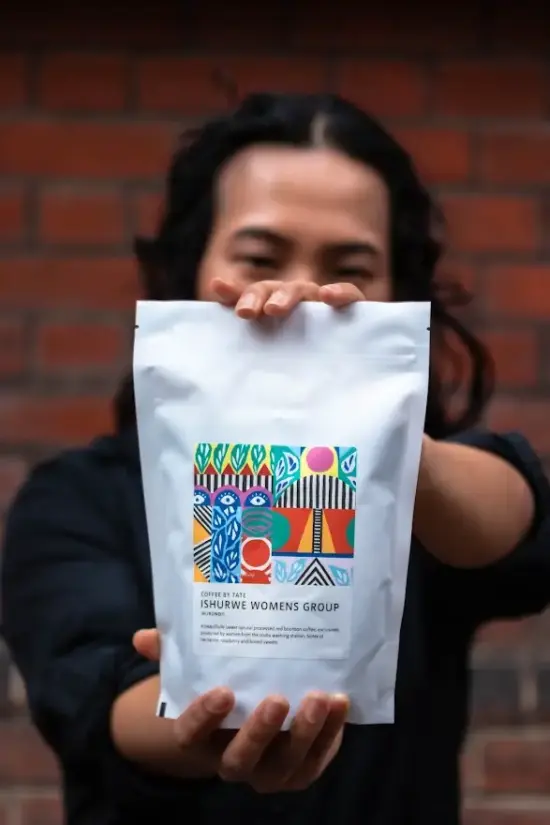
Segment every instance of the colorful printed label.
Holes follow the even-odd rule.
[[[349,644],[355,532],[357,449],[322,446],[300,447],[253,444],[200,443],[196,445],[194,461],[194,491],[193,552],[195,648],[198,654],[281,657],[338,658],[346,655]]]

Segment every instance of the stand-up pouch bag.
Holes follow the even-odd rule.
[[[156,619],[162,640],[160,714],[174,719],[195,697],[216,686],[229,686],[236,694],[236,706],[224,726],[237,728],[266,695],[283,694],[291,704],[288,724],[305,694],[312,689],[349,695],[351,724],[393,723],[397,659],[410,550],[413,510],[423,434],[428,387],[430,304],[361,302],[339,311],[320,303],[303,303],[287,319],[241,320],[229,309],[207,302],[138,302],[134,354],[134,378],[140,453],[153,578]]]

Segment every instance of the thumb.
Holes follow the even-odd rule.
[[[138,653],[145,658],[152,661],[158,661],[160,658],[160,635],[157,629],[144,629],[136,632],[133,637],[133,646]]]

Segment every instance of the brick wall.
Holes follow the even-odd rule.
[[[477,293],[475,316],[490,341],[498,364],[499,394],[491,414],[497,425],[521,427],[550,459],[550,96],[550,32],[542,1],[455,3],[439,12],[436,5],[387,3],[358,17],[330,3],[256,4],[212,2],[141,4],[152,11],[102,10],[102,3],[58,10],[54,1],[43,11],[26,9],[24,0],[0,11],[0,507],[4,510],[32,461],[68,443],[82,442],[110,425],[109,395],[129,358],[131,316],[137,285],[128,245],[134,232],[152,229],[161,177],[180,126],[226,107],[224,96],[212,81],[212,71],[223,68],[243,92],[259,87],[292,90],[336,89],[382,116],[409,147],[448,211],[453,245],[452,267]],[[542,825],[550,820],[550,622],[543,618],[516,625],[491,627],[483,635],[475,653],[475,705],[464,767],[467,825]],[[0,650],[0,825],[52,825],[60,822],[54,763],[26,722],[22,689]]]

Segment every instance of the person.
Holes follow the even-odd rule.
[[[355,300],[432,301],[433,357],[399,655],[394,725],[346,725],[347,698],[313,693],[305,698],[288,732],[279,732],[288,710],[284,696],[266,697],[238,732],[219,729],[235,698],[223,684],[195,700],[176,721],[157,717],[159,636],[156,632],[131,379],[126,380],[116,400],[117,431],[83,448],[70,450],[36,467],[17,496],[6,523],[3,572],[4,634],[26,685],[32,719],[61,762],[68,825],[116,825],[187,820],[208,825],[233,814],[242,823],[367,823],[374,825],[451,825],[460,819],[459,754],[468,719],[468,654],[476,629],[491,619],[520,617],[543,611],[550,601],[550,489],[535,453],[521,434],[496,434],[476,428],[491,391],[490,359],[482,346],[451,313],[454,292],[442,286],[437,271],[442,251],[442,219],[402,147],[372,118],[338,96],[253,94],[230,113],[204,125],[177,153],[168,176],[166,201],[157,236],[135,242],[146,296],[155,300],[188,299],[219,301],[247,320],[290,313],[299,301],[325,301],[336,311]],[[454,372],[463,407],[458,411],[447,386]],[[452,350],[461,345],[471,369],[464,373]]]

